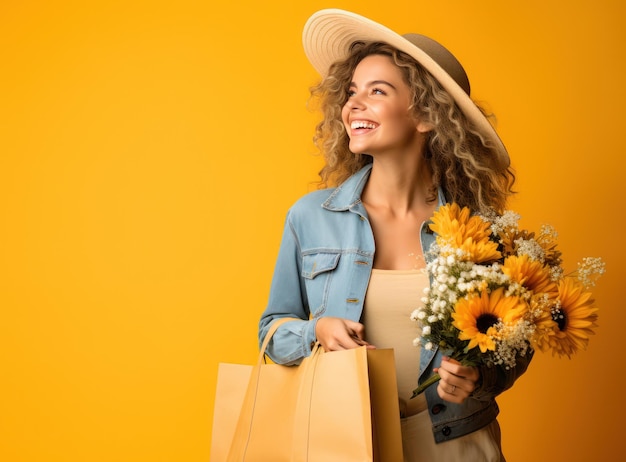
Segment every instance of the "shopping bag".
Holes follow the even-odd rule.
[[[370,461],[403,462],[394,356],[391,349],[368,350],[364,347],[324,353],[319,344],[315,346],[310,356],[304,359],[299,366],[285,366],[265,362],[265,349],[276,328],[288,319],[275,322],[265,338],[256,365],[220,364],[218,370],[211,449],[211,462],[281,462],[285,461],[332,462],[366,462]]]

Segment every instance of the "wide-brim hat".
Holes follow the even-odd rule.
[[[384,42],[411,56],[436,78],[442,86],[453,98],[465,115],[485,138],[491,142],[500,156],[509,161],[507,150],[489,121],[471,98],[469,80],[460,62],[444,47],[433,39],[419,34],[411,34],[401,35],[382,25],[360,15],[339,9],[324,9],[313,14],[306,23],[303,32],[303,42],[305,53],[310,62],[322,77],[326,76],[332,64],[347,57],[353,43],[359,41],[367,41]]]

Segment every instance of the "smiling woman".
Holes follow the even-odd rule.
[[[341,10],[323,10],[313,15],[304,27],[305,52],[323,77],[311,94],[320,100],[323,117],[316,130],[316,141],[326,161],[320,175],[327,188],[309,194],[297,201],[288,213],[267,307],[260,320],[259,341],[263,339],[274,320],[285,317],[298,319],[280,325],[266,352],[278,363],[295,364],[311,353],[308,346],[319,342],[326,351],[349,349],[363,346],[395,349],[399,403],[405,461],[437,460],[458,461],[466,460],[503,461],[495,398],[525,372],[531,356],[520,358],[516,367],[494,372],[483,367],[466,366],[448,358],[443,350],[414,348],[409,318],[429,280],[423,272],[429,244],[435,238],[427,223],[435,211],[449,200],[478,212],[502,211],[514,182],[507,152],[488,120],[470,99],[467,77],[459,62],[440,44],[417,34],[402,36],[366,18]],[[304,266],[321,262],[330,252],[335,256],[334,264],[318,276],[306,276]],[[411,390],[437,372],[439,383],[411,401]]]

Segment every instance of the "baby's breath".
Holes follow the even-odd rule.
[[[578,263],[577,276],[585,288],[594,287],[599,277],[605,273],[605,263],[600,258],[594,257],[585,257]]]
[[[512,211],[507,211],[500,215],[494,214],[492,218],[487,221],[491,221],[491,230],[494,235],[500,235],[511,229],[517,229],[520,215]]]
[[[532,260],[539,261],[543,263],[545,260],[545,252],[543,248],[536,239],[518,239],[514,241],[517,247],[517,256],[526,255]]]

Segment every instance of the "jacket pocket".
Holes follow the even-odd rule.
[[[318,317],[322,315],[326,308],[330,289],[333,279],[334,272],[338,266],[341,254],[338,252],[320,252],[316,253],[303,255],[301,274],[305,283],[307,300],[313,317]]]
[[[340,258],[340,253],[317,253],[315,254],[308,254],[303,256],[302,271],[302,276],[307,279],[313,279],[320,274],[325,272],[334,270],[337,266]]]

